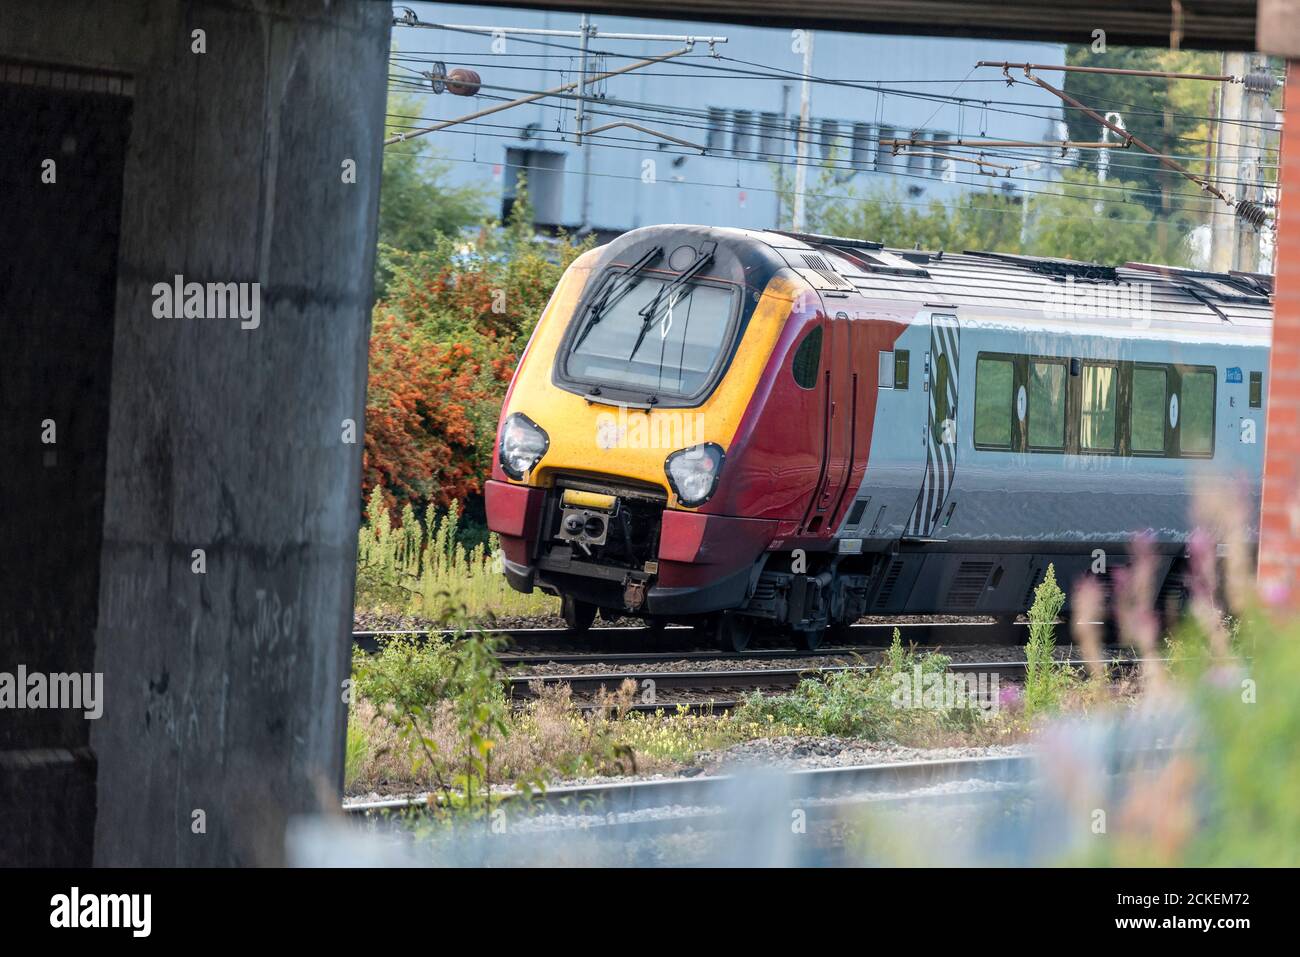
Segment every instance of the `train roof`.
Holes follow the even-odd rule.
[[[880,243],[842,237],[778,231],[742,231],[774,248],[790,265],[823,290],[854,290],[868,298],[958,306],[1011,318],[1028,310],[1043,315],[1060,306],[1062,296],[1141,285],[1153,326],[1184,328],[1186,323],[1216,325],[1220,334],[1253,338],[1270,334],[1273,309],[1272,276],[1243,272],[1218,273],[1131,262],[1117,267],[1052,258],[972,251],[954,253],[891,249]]]

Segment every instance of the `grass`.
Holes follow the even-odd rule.
[[[503,679],[492,658],[493,640],[477,636],[421,643],[403,637],[386,642],[378,655],[354,658],[355,689],[349,723],[347,785],[349,792],[445,790],[469,783],[481,794],[487,786],[506,785],[528,788],[561,778],[671,771],[693,763],[698,754],[761,738],[837,735],[873,742],[926,746],[1002,743],[1020,738],[1027,729],[1017,709],[996,710],[990,717],[969,707],[933,705],[917,690],[914,701],[906,700],[917,677],[943,691],[949,659],[939,654],[919,655],[902,647],[897,634],[885,664],[871,672],[842,672],[825,679],[807,678],[788,694],[765,697],[751,694],[734,713],[692,714],[687,709],[667,707],[655,713],[631,712],[638,691],[632,679],[600,700],[595,711],[577,708],[567,685],[535,687],[536,697],[521,709],[510,708],[504,697]]]
[[[603,708],[586,712],[574,706],[568,686],[545,686],[525,707],[511,712],[491,745],[492,768],[481,777],[480,784],[537,786],[542,781],[566,778],[644,773],[677,768],[699,751],[722,747],[758,734],[761,728],[748,728],[724,716],[700,715],[667,709],[658,714],[628,713],[636,689],[630,682],[623,690],[607,696]],[[348,792],[437,790],[443,785],[434,767],[419,761],[392,710],[362,697],[354,705],[350,715],[350,732],[365,742],[356,762],[348,761],[347,786]],[[435,754],[446,755],[450,767],[469,745],[457,725],[452,702],[443,700],[431,711],[425,732]]]
[[[486,542],[468,548],[459,541],[459,507],[455,502],[445,514],[429,513],[427,524],[419,520],[409,504],[403,509],[399,526],[393,528],[377,488],[367,508],[368,520],[360,532],[358,548],[356,610],[389,616],[408,616],[433,621],[487,621],[508,617],[538,617],[558,614],[558,600],[538,591],[526,595],[511,588],[503,575],[498,537],[492,534]]]
[[[752,727],[778,727],[799,736],[840,736],[871,742],[927,747],[1004,743],[1021,737],[1026,729],[1017,697],[1007,696],[986,677],[982,686],[978,676],[950,673],[948,656],[936,653],[918,654],[914,648],[903,648],[897,628],[884,662],[876,669],[838,672],[822,677],[805,679],[789,693],[767,696],[751,693],[733,715],[733,720]]]
[[[1167,644],[1176,662],[1149,661],[1140,675],[1117,678],[1098,663],[1087,677],[1052,660],[1062,596],[1053,568],[1036,591],[1026,655],[1030,663],[1027,685],[998,688],[995,709],[972,708],[961,699],[946,657],[903,647],[897,635],[882,665],[872,672],[847,672],[805,681],[785,695],[749,697],[729,715],[695,715],[669,708],[649,715],[629,711],[637,690],[630,680],[592,713],[578,709],[567,687],[537,688],[537,697],[521,710],[509,707],[491,639],[479,636],[452,642],[389,642],[378,656],[357,658],[346,755],[349,792],[435,790],[476,795],[460,804],[471,811],[491,806],[493,785],[530,789],[561,778],[677,770],[706,752],[761,738],[827,736],[922,747],[1004,743],[1036,738],[1068,785],[1058,810],[1084,838],[1063,853],[1065,862],[1110,865],[1300,865],[1300,694],[1300,621],[1270,614],[1256,606],[1247,583],[1228,581],[1235,623],[1226,629],[1215,596],[1216,542],[1234,541],[1230,532],[1190,542],[1192,609]],[[398,588],[400,601],[427,603],[455,587],[487,563],[486,551],[454,551],[455,513],[435,522],[429,539],[409,514],[398,529],[371,533],[368,553],[374,589]],[[1148,659],[1159,657],[1158,628],[1150,611],[1153,556],[1135,543],[1131,572],[1121,578],[1117,622],[1124,637]],[[1088,761],[1146,746],[1194,745],[1128,789],[1095,793]],[[1100,615],[1100,586],[1086,579],[1073,594],[1074,636],[1090,660],[1104,653],[1094,622]],[[1096,812],[1105,811],[1105,831],[1094,830]],[[418,584],[427,576],[439,576],[430,591]],[[446,615],[455,605],[446,599],[434,608]],[[473,600],[492,604],[490,592]]]

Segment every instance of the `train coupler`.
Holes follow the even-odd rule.
[[[624,580],[624,590],[623,599],[626,610],[630,612],[639,611],[645,604],[647,585],[647,580],[629,577]]]

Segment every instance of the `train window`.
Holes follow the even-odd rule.
[[[1180,451],[1186,455],[1210,455],[1213,451],[1213,443],[1215,372],[1200,369],[1185,371],[1182,375],[1180,402]]]
[[[1013,363],[1010,359],[981,356],[977,359],[974,439],[976,447],[1010,449],[1012,430],[1012,395],[1014,375]]]
[[[1114,451],[1116,443],[1116,418],[1117,366],[1085,363],[1082,369],[1082,383],[1080,433],[1081,448],[1091,451]]]
[[[907,390],[909,382],[909,350],[894,350],[894,389]]]
[[[880,351],[879,355],[878,384],[880,388],[893,389],[895,385],[894,371],[895,365],[893,352]]]
[[[1031,447],[1049,449],[1063,449],[1065,424],[1066,366],[1064,362],[1034,360],[1029,363],[1028,416],[1028,442]]]
[[[937,359],[933,391],[934,418],[932,424],[933,441],[937,444],[950,444],[954,439],[953,432],[948,425],[955,410],[950,408],[948,391],[950,372],[948,354],[941,353]]]
[[[1133,452],[1162,453],[1165,448],[1165,422],[1167,403],[1167,374],[1164,368],[1144,367],[1138,366],[1133,369],[1130,428],[1131,432],[1131,447]]]
[[[815,386],[820,363],[822,340],[822,329],[819,325],[807,334],[796,351],[792,363],[792,374],[797,384],[803,389],[811,389]]]
[[[734,321],[740,302],[736,288],[710,283],[687,282],[684,286],[668,287],[664,277],[641,273],[635,282],[616,287],[617,274],[612,275],[608,289],[619,290],[594,302],[583,315],[563,367],[564,376],[585,384],[607,383],[617,389],[642,391],[661,397],[687,397],[699,395],[708,388],[734,337]]]
[[[1251,372],[1249,382],[1249,408],[1262,408],[1262,372]]]

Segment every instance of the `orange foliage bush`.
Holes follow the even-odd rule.
[[[592,243],[542,239],[533,234],[531,211],[522,193],[513,208],[520,216],[502,228],[485,225],[473,242],[443,237],[433,249],[410,252],[380,246],[381,268],[389,277],[384,298],[376,307],[371,338],[361,508],[377,486],[393,515],[408,501],[418,510],[480,495],[492,466],[497,418],[520,352],[566,267]]]
[[[480,382],[482,368],[468,345],[459,343],[443,346],[427,340],[419,331],[391,312],[376,317],[370,344],[370,374],[365,435],[363,498],[378,484],[391,510],[400,500],[443,506],[481,490],[483,477],[477,458],[477,437],[471,409],[500,398],[485,391]]]

